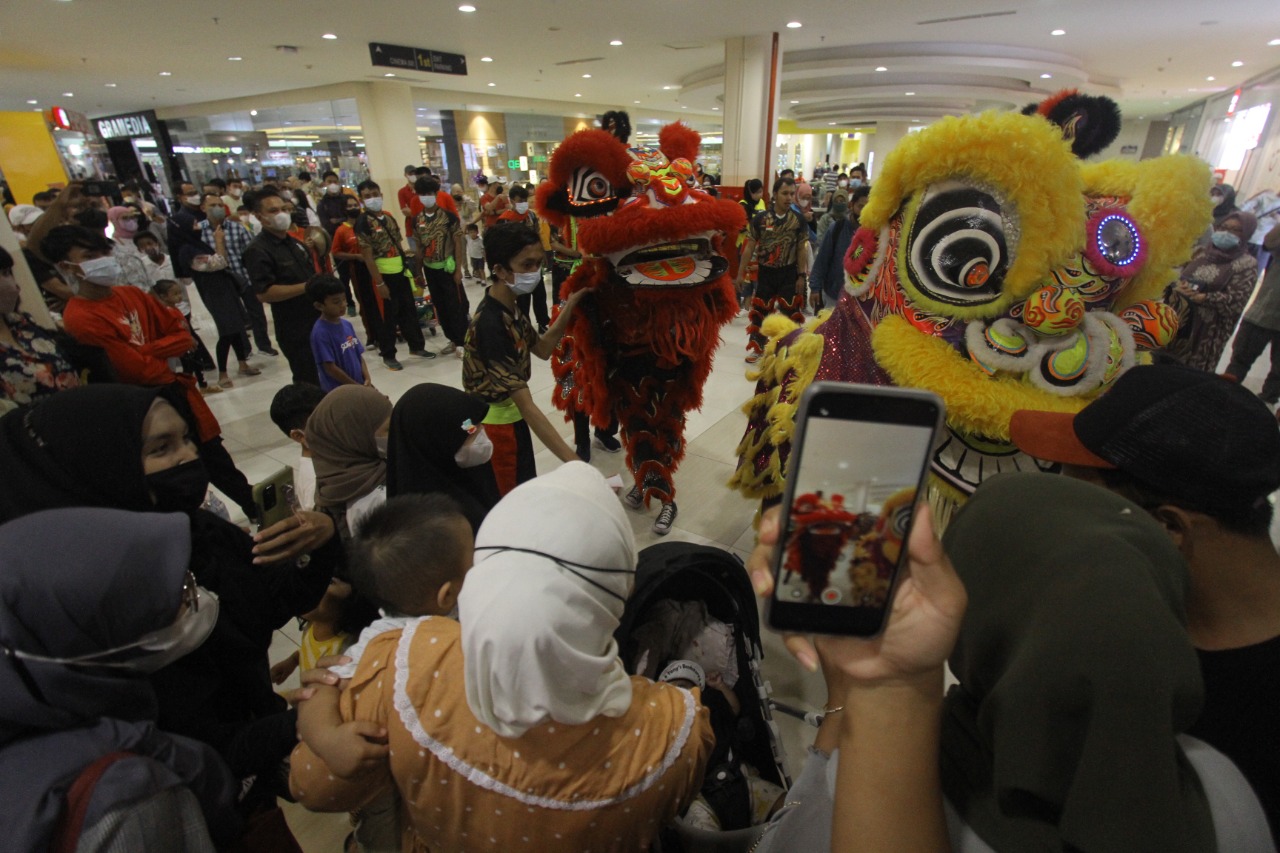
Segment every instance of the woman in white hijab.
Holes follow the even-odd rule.
[[[630,525],[599,471],[578,461],[517,487],[491,510],[476,535],[476,566],[467,574],[459,599],[459,623],[447,618],[425,616],[371,641],[340,701],[343,720],[370,720],[387,729],[391,770],[347,781],[335,778],[305,744],[293,754],[291,788],[308,808],[331,811],[355,808],[393,783],[402,793],[419,846],[435,851],[468,849],[478,841],[488,849],[645,849],[666,822],[683,811],[697,794],[713,740],[709,720],[696,692],[625,675],[613,636],[633,582],[636,556]]]

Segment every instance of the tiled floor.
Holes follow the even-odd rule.
[[[746,423],[740,408],[752,391],[742,359],[746,317],[740,317],[724,329],[715,366],[705,389],[703,410],[689,415],[686,431],[688,453],[677,476],[679,514],[669,539],[716,545],[745,558],[754,541],[751,525],[755,506],[724,486],[736,462],[734,450]],[[253,362],[264,369],[260,376],[238,380],[234,389],[206,398],[221,422],[226,445],[252,483],[298,460],[298,448],[271,423],[267,411],[274,392],[289,380],[284,359],[255,356]],[[821,707],[826,693],[820,677],[802,672],[786,653],[776,636],[765,630],[765,677],[771,682],[775,698],[811,708]],[[375,354],[367,359],[374,384],[394,400],[407,389],[421,382],[436,382],[461,387],[461,361],[448,355],[425,361],[402,354],[403,372],[387,372]],[[298,807],[286,807],[289,820],[307,853],[337,853],[349,828],[345,815],[311,814]],[[793,718],[778,716],[790,772],[797,773],[813,731]],[[562,425],[562,416],[549,404],[553,381],[548,364],[535,359],[531,389],[536,399],[546,401],[545,410],[554,424]],[[656,508],[643,513],[628,512],[640,548],[661,540],[649,530]],[[607,475],[622,473],[622,455],[595,450],[591,463]],[[291,627],[278,633],[271,660],[280,660],[297,647],[297,634]],[[1269,363],[1265,356],[1257,361],[1244,384],[1259,391]],[[539,472],[550,470],[557,462],[545,449],[537,455]],[[214,323],[197,304],[197,320],[211,335]],[[479,285],[467,285],[473,308],[482,296]],[[446,343],[440,336],[428,339],[428,347],[436,351]],[[1280,540],[1280,520],[1273,528],[1273,540]],[[571,427],[563,424],[561,431],[571,442]]]
[[[679,513],[669,539],[721,546],[744,558],[754,543],[752,524],[755,505],[725,487],[736,462],[734,450],[746,424],[739,407],[749,398],[753,385],[745,379],[744,351],[746,316],[733,321],[723,330],[723,342],[704,393],[704,409],[690,414],[686,427],[687,453],[677,475]],[[264,370],[258,377],[235,378],[235,388],[205,398],[221,422],[225,444],[250,482],[257,482],[298,460],[298,447],[275,427],[267,413],[272,396],[290,377],[283,357],[254,356],[251,361]],[[426,361],[400,354],[403,372],[386,371],[376,353],[365,355],[374,385],[394,400],[416,383],[435,382],[461,387],[461,360],[447,355]],[[801,672],[773,635],[765,631],[766,654],[765,671],[777,697],[790,703],[819,708],[826,695],[820,678]],[[348,830],[346,815],[314,815],[296,807],[287,807],[288,818],[307,853],[337,853]],[[536,399],[546,401],[545,411],[572,444],[572,430],[550,403],[553,380],[548,364],[535,359],[531,389]],[[812,732],[803,723],[782,716],[779,722],[792,773],[797,773]],[[649,530],[657,509],[641,512],[628,512],[640,549],[663,539]],[[591,463],[607,475],[620,473],[629,486],[621,455],[595,449]],[[297,632],[290,627],[278,633],[271,660],[285,658],[297,645]],[[558,464],[549,451],[537,453],[538,471],[545,472]],[[195,317],[207,339],[214,325],[197,303]],[[479,285],[466,285],[474,308],[482,295]],[[439,350],[447,341],[440,336],[428,337],[428,349]],[[351,318],[359,333],[359,319]]]

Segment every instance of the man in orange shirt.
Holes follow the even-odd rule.
[[[252,519],[257,517],[251,487],[222,444],[219,423],[202,398],[192,375],[175,373],[180,357],[196,346],[179,311],[166,307],[139,289],[125,285],[110,241],[102,234],[77,226],[60,226],[51,230],[40,245],[43,253],[70,280],[75,296],[69,301],[62,317],[67,331],[81,344],[102,348],[121,382],[147,386],[175,386],[181,389],[192,414],[197,432],[195,440],[210,483],[216,486]]]
[[[345,195],[345,218],[335,231],[330,251],[341,280],[349,283],[355,295],[365,333],[367,350],[377,346],[381,352],[389,346],[394,362],[394,329],[390,343],[386,339],[387,331],[383,322],[384,308],[382,297],[374,287],[362,255],[353,226],[361,213],[361,204],[359,200]],[[389,369],[399,369],[387,363]]]
[[[496,224],[503,212],[507,210],[510,205],[507,197],[503,192],[502,184],[495,182],[487,185],[484,194],[481,198],[481,211],[484,228],[489,228]]]

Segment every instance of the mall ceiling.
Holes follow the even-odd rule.
[[[32,110],[59,104],[93,116],[149,108],[164,108],[340,82],[397,78],[439,91],[436,107],[516,109],[519,97],[576,104],[588,115],[605,105],[664,115],[683,112],[700,125],[717,120],[723,94],[724,39],[778,31],[785,49],[781,113],[806,127],[863,124],[880,119],[921,120],[988,107],[1018,107],[1064,85],[1117,98],[1128,114],[1161,115],[1280,65],[1280,4],[1273,0],[1233,0],[1229,4],[1174,0],[872,0],[846,5],[823,0],[718,0],[707,2],[588,0],[471,0],[475,11],[462,12],[456,0],[428,4],[398,0],[369,4],[320,0],[9,0],[0,33],[0,110]],[[466,55],[467,77],[372,67],[367,44],[374,40]]]

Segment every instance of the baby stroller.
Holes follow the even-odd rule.
[[[792,783],[785,770],[777,728],[770,709],[769,690],[759,670],[763,655],[755,596],[741,560],[720,548],[681,542],[665,542],[640,551],[635,588],[627,603],[615,637],[628,672],[649,675],[661,671],[673,658],[681,656],[681,628],[672,629],[672,618],[687,625],[692,614],[702,614],[719,627],[730,626],[732,641],[730,672],[737,670],[732,689],[740,705],[735,725],[717,730],[717,746],[703,784],[702,799],[711,804],[725,829],[714,831],[694,826],[684,817],[659,840],[661,851],[745,851],[755,842],[763,827],[743,818],[741,806],[750,782],[738,768],[749,767],[758,778],[785,791]],[[716,700],[712,686],[703,693]],[[737,803],[737,807],[721,807],[728,802]]]

